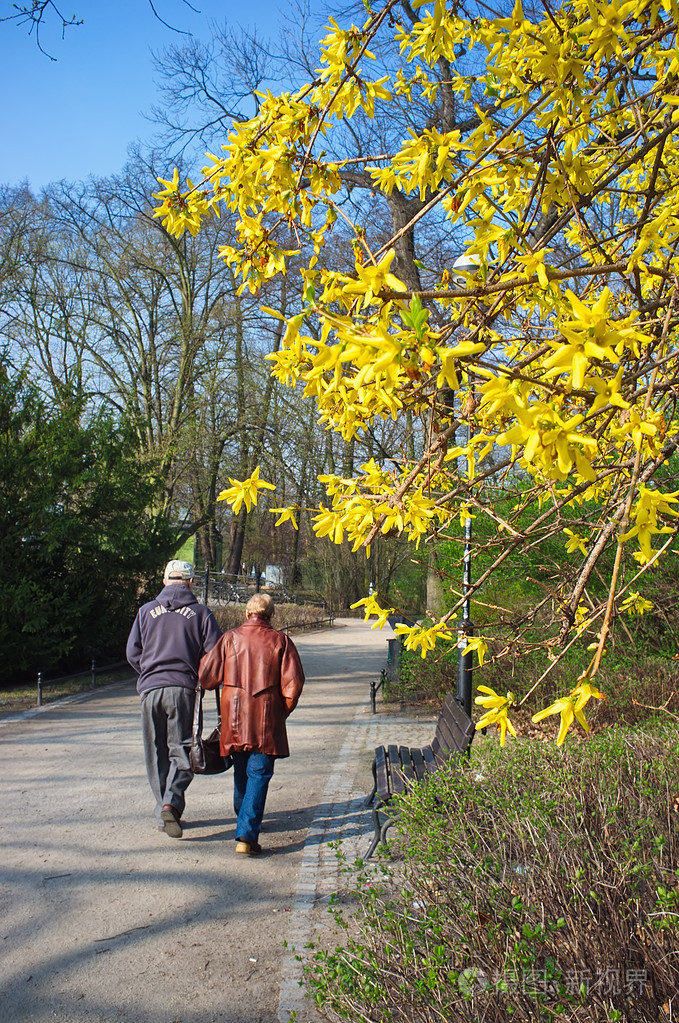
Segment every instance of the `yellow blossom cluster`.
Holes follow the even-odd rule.
[[[221,491],[217,497],[217,501],[225,501],[232,507],[234,514],[238,514],[243,504],[248,512],[252,507],[257,505],[259,492],[261,489],[275,490],[275,485],[259,479],[259,465],[253,472],[250,477],[242,482],[232,478],[229,479],[231,486]]]
[[[234,241],[221,252],[245,288],[255,292],[264,282],[288,270],[293,253],[302,266],[302,307],[285,318],[284,337],[271,359],[273,375],[315,401],[321,423],[350,441],[379,419],[400,422],[415,417],[428,424],[421,456],[365,463],[355,477],[323,476],[327,500],[314,510],[314,532],[357,549],[379,536],[404,535],[416,545],[469,514],[488,514],[508,544],[519,545],[518,532],[480,499],[482,481],[500,459],[532,484],[538,516],[552,512],[565,559],[582,563],[582,574],[565,600],[568,628],[579,634],[593,615],[580,602],[593,565],[605,546],[633,546],[637,569],[654,561],[656,537],[675,532],[679,495],[657,476],[673,455],[679,439],[679,5],[676,0],[645,0],[616,4],[601,0],[574,0],[529,17],[517,0],[510,15],[468,18],[461,7],[439,0],[414,4],[417,21],[403,20],[395,0],[370,5],[364,25],[341,26],[331,19],[314,79],[295,93],[262,96],[258,116],[233,125],[220,155],[210,154],[199,185],[163,178],[156,214],[172,235],[198,231],[204,218],[223,212],[234,224]],[[411,228],[421,221],[463,236],[472,271],[460,282],[450,265],[431,273],[428,288],[412,288],[394,271],[404,229],[377,243],[343,215],[353,254],[345,266],[324,258],[328,233],[337,222],[349,160],[326,157],[327,140],[351,120],[386,119],[403,99],[456,111],[456,116],[411,128],[389,151],[355,158],[385,208],[396,192],[417,205]],[[586,728],[583,706],[601,695],[588,679],[533,719],[561,714],[560,743],[574,720]],[[399,627],[407,645],[423,654],[454,637],[445,620],[430,626]],[[249,509],[263,484],[254,474],[243,483],[234,482],[219,497]],[[485,691],[486,720],[513,734],[506,714],[514,700]],[[598,664],[616,605],[618,558],[599,642]],[[602,511],[576,526],[564,512],[585,501]],[[394,57],[394,74],[375,73],[377,44]],[[636,588],[618,609],[640,614],[649,604]],[[367,616],[386,621],[384,604],[371,597],[362,604]],[[275,509],[281,522],[297,523],[297,507]],[[454,394],[454,408],[440,396]]]
[[[494,724],[500,733],[500,744],[504,747],[507,730],[512,736],[517,737],[515,729],[508,716],[509,711],[516,705],[514,694],[509,690],[503,698],[488,686],[479,686],[478,691],[483,695],[475,697],[475,703],[483,707],[485,712],[476,724],[476,730],[481,730]]]
[[[584,715],[584,708],[591,698],[600,699],[606,698],[590,681],[583,680],[565,697],[557,700],[553,704],[533,715],[532,719],[536,724],[550,715],[560,714],[560,726],[557,738],[557,745],[563,745],[568,732],[575,719],[581,726],[585,732],[589,732],[589,725]]]
[[[449,508],[438,507],[435,501],[425,493],[423,483],[408,488],[406,501],[402,478],[394,471],[386,471],[372,459],[361,467],[361,475],[348,479],[328,474],[319,477],[332,501],[330,509],[322,506],[314,520],[314,530],[318,536],[331,536],[336,543],[341,543],[345,535],[356,551],[378,532],[385,535],[395,531],[406,536],[418,546],[422,537],[428,535],[434,522],[442,523],[449,519],[451,512]]]

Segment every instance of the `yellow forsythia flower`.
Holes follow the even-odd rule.
[[[631,615],[641,615],[652,610],[654,606],[652,602],[641,596],[638,591],[632,591],[620,606],[620,611],[625,611]]]
[[[259,489],[276,490],[274,485],[259,479],[259,465],[245,481],[239,481],[229,477],[231,487],[221,491],[217,498],[218,501],[225,500],[232,508],[236,516],[244,503],[248,512],[257,504],[258,494]]]
[[[451,641],[454,637],[445,622],[440,622],[430,627],[415,625],[411,627],[404,624],[397,624],[394,630],[396,635],[403,635],[405,648],[409,650],[415,650],[419,648],[422,659],[426,658],[428,652],[434,649],[438,638]]]
[[[372,624],[371,629],[383,628],[387,622],[390,615],[395,613],[395,609],[390,607],[383,608],[379,605],[375,596],[371,595],[352,604],[350,609],[356,609],[364,605],[364,621],[368,621],[372,615],[377,615],[377,620]]]
[[[273,514],[278,514],[279,518],[275,521],[275,526],[278,526],[289,520],[296,531],[299,529],[298,524],[294,512],[299,510],[299,506],[295,505],[295,506],[280,508],[270,508],[269,511]]]
[[[476,697],[474,703],[486,708],[486,712],[475,725],[476,730],[480,730],[495,723],[500,735],[500,744],[504,747],[507,730],[516,738],[516,732],[508,716],[509,709],[516,704],[513,693],[509,690],[504,698],[487,686],[478,686],[478,691],[487,695]]]
[[[590,729],[582,710],[590,698],[605,699],[604,695],[589,682],[583,681],[571,691],[569,695],[558,700],[548,707],[533,715],[532,720],[536,724],[547,717],[559,713],[561,717],[561,722],[556,745],[562,745],[565,740],[568,731],[575,718],[587,733]]]

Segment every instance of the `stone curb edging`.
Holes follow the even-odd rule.
[[[325,902],[341,887],[340,862],[329,843],[342,842],[342,854],[347,863],[352,863],[367,850],[372,836],[371,811],[365,806],[366,792],[353,790],[356,766],[361,757],[370,758],[377,746],[396,739],[410,745],[423,745],[431,738],[435,724],[430,720],[412,721],[399,716],[365,716],[370,707],[369,698],[357,708],[321,799],[320,809],[309,828],[302,856],[291,914],[290,927],[282,962],[277,1023],[291,1023],[292,1018],[301,1023],[306,1019],[319,1019],[312,1011],[303,986],[304,965],[300,958],[314,934],[313,911],[318,904]]]

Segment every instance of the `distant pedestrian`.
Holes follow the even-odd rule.
[[[226,632],[200,664],[199,680],[203,689],[215,689],[222,685],[221,716],[221,753],[233,757],[234,783],[234,811],[237,815],[236,834],[236,853],[258,855],[262,851],[258,841],[269,784],[274,771],[275,759],[289,756],[286,719],[296,706],[304,684],[304,673],[295,645],[289,637],[273,628],[271,622],[275,604],[269,595],[259,593],[250,598],[246,606],[246,622],[239,627]]]
[[[189,562],[173,560],[166,565],[162,590],[155,599],[143,605],[138,612],[127,643],[127,660],[139,675],[137,689],[141,696],[142,728],[148,779],[156,801],[155,816],[158,826],[172,838],[180,838],[183,832],[181,819],[185,806],[185,793],[193,777],[189,762],[195,693],[198,682],[198,669],[201,658],[214,647],[222,633],[211,611],[199,603],[192,591],[194,568]]]

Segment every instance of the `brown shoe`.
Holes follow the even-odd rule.
[[[162,807],[160,816],[164,823],[164,831],[169,837],[176,838],[181,838],[183,834],[180,812],[171,804],[167,804]]]
[[[258,843],[245,841],[237,838],[236,841],[236,845],[235,849],[236,853],[243,854],[250,856],[257,856],[262,852],[262,848]]]

